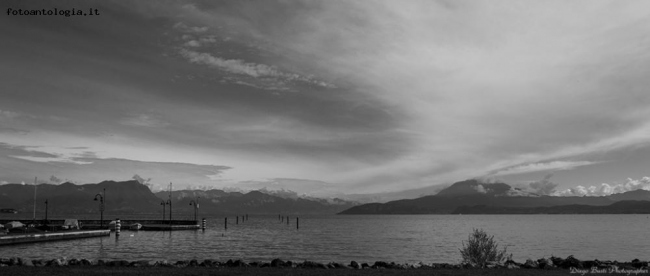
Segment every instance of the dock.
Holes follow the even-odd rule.
[[[0,246],[5,245],[10,245],[24,243],[29,243],[64,240],[97,237],[110,236],[110,230],[78,230],[76,231],[48,232],[44,233],[22,234],[13,234],[0,236]]]
[[[159,224],[155,225],[143,225],[141,229],[141,230],[150,231],[163,231],[182,230],[196,230],[200,229],[200,225],[196,224],[197,225],[176,225],[162,224]]]

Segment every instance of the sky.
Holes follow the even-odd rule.
[[[2,1],[0,59],[0,183],[62,182],[95,183],[101,181],[139,179],[157,190],[172,184],[174,188],[288,189],[311,195],[390,192],[452,183],[472,178],[504,182],[524,188],[555,195],[593,195],[639,188],[650,189],[650,34],[650,4],[646,1],[423,1],[409,0],[333,1],[99,1]],[[97,10],[98,15],[21,15],[19,10],[54,10]]]

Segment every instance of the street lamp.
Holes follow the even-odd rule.
[[[100,228],[103,228],[103,214],[105,207],[105,187],[103,190],[103,194],[99,194],[99,193],[95,195],[94,201],[97,201],[99,196],[100,206]]]
[[[197,214],[199,206],[198,202],[200,197],[198,197],[197,196],[196,201],[192,200],[190,201],[189,205],[193,205],[194,207],[194,219],[195,223],[199,223],[197,221]]]
[[[48,201],[46,198],[45,205],[46,208],[45,209],[45,226],[47,226],[48,222]]]
[[[165,216],[166,202],[163,200],[162,199],[160,205],[164,206],[163,207],[163,218],[162,220],[164,224]]]

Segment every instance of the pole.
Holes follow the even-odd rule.
[[[163,199],[161,202],[161,204],[163,208],[162,222],[164,223],[165,217],[166,205],[165,207],[166,203]]]
[[[103,228],[103,213],[105,209],[105,188],[103,188],[103,194],[101,198],[101,204],[100,209],[101,207],[100,218],[100,228]]]
[[[227,217],[225,217],[224,224],[225,230],[227,230]]]
[[[299,229],[299,219],[300,218],[296,217],[296,229]]]
[[[33,223],[35,220],[36,206],[36,202],[37,186],[37,177],[35,177],[34,186],[34,196],[33,213]]]
[[[171,202],[172,196],[172,182],[170,182],[169,191],[169,200],[170,210],[169,214],[170,218],[170,227],[172,223],[172,200]]]
[[[45,225],[47,225],[48,215],[48,201],[46,198],[45,205],[46,206],[45,213]]]

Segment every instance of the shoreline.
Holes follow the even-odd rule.
[[[324,263],[309,261],[295,262],[290,260],[274,259],[269,262],[247,262],[240,259],[223,261],[212,259],[206,259],[202,261],[196,259],[171,262],[167,261],[141,260],[130,261],[126,260],[93,260],[72,258],[48,259],[32,259],[16,257],[8,258],[4,257],[0,258],[0,272],[9,267],[90,267],[99,268],[110,267],[133,268],[216,268],[242,268],[271,269],[275,268],[290,269],[353,270],[522,270],[559,270],[574,273],[601,273],[607,271],[638,271],[634,274],[645,273],[650,273],[649,262],[637,259],[627,262],[591,260],[582,261],[570,256],[566,258],[554,257],[533,260],[529,259],[522,263],[511,260],[500,263],[489,263],[484,267],[476,267],[469,264],[432,263],[401,264],[393,262],[377,261],[371,264],[352,261],[346,264],[334,262]]]

